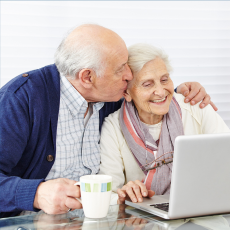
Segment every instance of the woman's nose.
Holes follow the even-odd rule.
[[[154,92],[155,95],[159,95],[158,96],[163,98],[165,95],[165,89],[161,86],[163,85],[159,84],[156,86],[156,88]]]

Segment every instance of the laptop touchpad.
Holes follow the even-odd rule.
[[[169,201],[169,194],[167,195],[156,195],[151,198],[147,198],[143,201],[149,205],[157,204],[162,203],[168,203]]]

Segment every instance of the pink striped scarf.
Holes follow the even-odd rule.
[[[153,190],[158,195],[166,194],[170,193],[172,163],[167,164],[152,170],[147,171],[143,171],[144,170],[142,166],[146,164],[146,149],[147,151],[147,162],[151,162],[155,160],[153,151],[157,151],[157,158],[166,153],[167,153],[159,159],[163,160],[172,156],[169,152],[174,151],[174,144],[176,136],[184,135],[182,120],[181,108],[175,98],[173,97],[170,105],[168,113],[163,116],[161,132],[159,140],[154,140],[149,132],[148,127],[141,122],[137,111],[133,102],[128,102],[124,101],[121,107],[119,116],[119,120],[122,131],[126,141],[130,149],[138,164],[147,177],[145,179],[145,184],[148,190]],[[155,166],[153,164],[151,167]]]

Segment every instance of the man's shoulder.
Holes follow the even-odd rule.
[[[112,113],[117,110],[120,109],[121,106],[123,101],[125,100],[123,98],[118,101],[116,102],[105,102],[104,107],[103,105],[104,110],[106,110],[110,112],[111,113]]]
[[[121,106],[124,99],[120,99],[119,101],[115,102],[105,102],[104,105],[100,111],[100,116],[104,118],[103,119],[108,116],[112,113],[113,113],[119,109],[120,109]]]
[[[120,110],[119,108],[118,110],[110,114],[106,119],[110,120],[111,121],[118,121],[119,120],[119,116]]]
[[[12,79],[7,83],[0,89],[0,94],[2,94],[6,92],[9,92],[14,93],[15,92],[22,87],[27,88],[25,87],[29,87],[28,85],[34,85],[38,86],[47,82],[47,78],[52,76],[56,76],[59,75],[58,71],[55,65],[53,64],[41,68],[25,72],[17,76]]]
[[[111,114],[120,109],[121,106],[124,99],[121,99],[117,102],[105,102],[103,107],[102,108],[99,113],[100,113],[100,126],[99,130],[101,131],[101,128],[105,118],[109,116]]]

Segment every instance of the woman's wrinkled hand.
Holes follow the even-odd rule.
[[[143,201],[143,197],[152,197],[155,193],[155,192],[151,190],[147,190],[146,186],[141,182],[138,180],[134,181],[130,181],[120,189],[117,190],[118,196],[118,204],[123,204],[125,201],[126,197],[128,197],[130,198],[132,202],[136,203],[137,202],[141,202]]]

